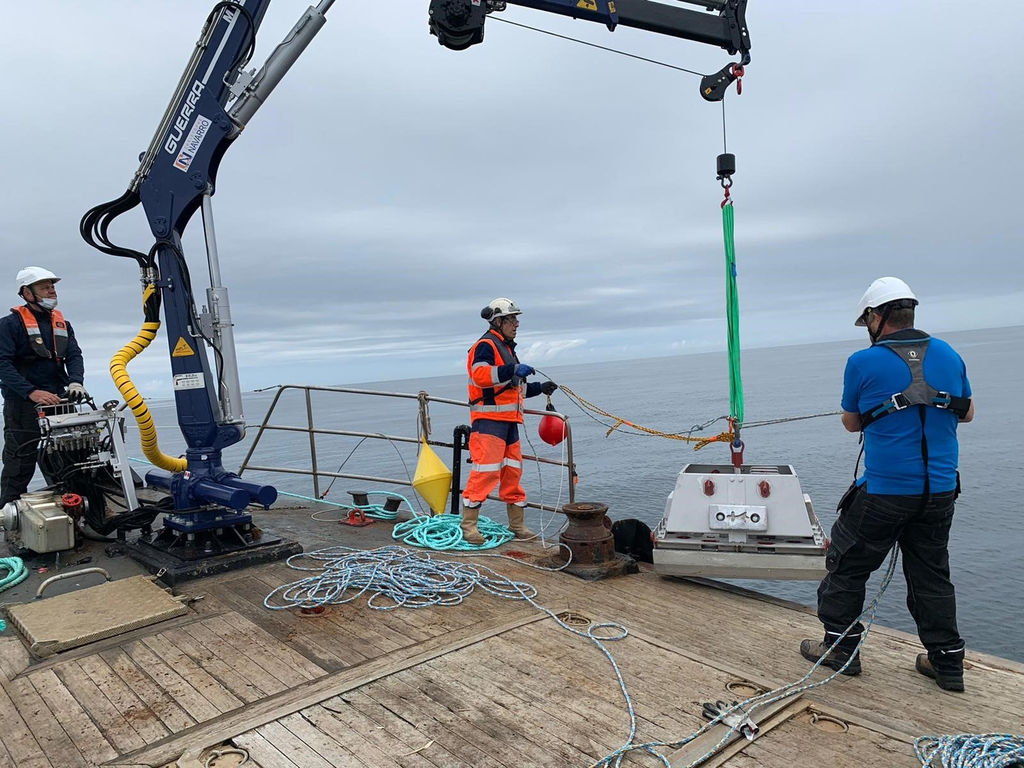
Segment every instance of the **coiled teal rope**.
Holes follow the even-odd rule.
[[[8,557],[6,558],[0,558],[0,569],[8,571],[7,575],[0,579],[0,592],[16,585],[28,577],[29,573],[21,558],[17,557]]]
[[[1007,734],[958,734],[941,736],[923,736],[915,740],[914,747],[917,756],[923,767],[935,765],[934,758],[939,757],[942,768],[1007,768],[1024,765],[1024,736]]]
[[[461,516],[446,514],[431,516],[417,516],[408,521],[397,523],[392,532],[393,538],[409,545],[440,551],[456,550],[461,551],[475,551],[493,549],[513,539],[514,535],[508,528],[481,515],[477,527],[484,540],[483,544],[475,545],[465,541],[460,527]]]

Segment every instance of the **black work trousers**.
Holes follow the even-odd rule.
[[[839,635],[858,618],[864,607],[866,582],[871,573],[880,567],[895,543],[899,544],[907,587],[907,606],[916,623],[922,644],[930,651],[960,648],[963,643],[957,629],[955,591],[950,579],[948,541],[954,510],[954,491],[932,494],[927,500],[921,495],[891,495],[869,494],[862,486],[842,510],[831,531],[831,545],[826,557],[827,574],[818,587],[818,615],[828,634]],[[845,645],[855,644],[864,630],[859,622],[844,641]]]
[[[27,491],[35,470],[40,433],[36,406],[29,401],[18,398],[5,398],[3,411],[4,421],[4,444],[2,456],[3,466],[0,476],[0,506],[18,498]]]

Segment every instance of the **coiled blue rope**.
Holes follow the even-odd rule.
[[[348,603],[366,596],[369,607],[379,610],[391,610],[399,607],[418,608],[435,605],[458,605],[478,587],[492,594],[512,599],[530,600],[538,594],[536,588],[528,583],[513,581],[484,566],[470,563],[438,560],[427,553],[390,545],[371,550],[362,550],[340,545],[318,551],[294,555],[286,561],[293,569],[314,572],[304,579],[276,588],[267,595],[263,605],[274,610],[297,608],[309,609]]]
[[[0,579],[0,592],[16,585],[28,577],[29,573],[21,558],[17,557],[8,557],[6,558],[0,558],[0,569],[8,571],[7,575]]]
[[[935,765],[934,758],[938,757],[941,768],[1007,768],[1024,765],[1024,736],[1007,734],[958,734],[941,736],[922,736],[915,740],[914,746],[915,752],[923,767]]]

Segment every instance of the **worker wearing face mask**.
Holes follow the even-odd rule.
[[[30,265],[19,271],[17,278],[18,293],[25,303],[11,309],[11,313],[0,319],[0,384],[4,405],[4,430],[3,467],[0,479],[0,505],[13,501],[25,493],[34,473],[40,436],[37,407],[59,404],[63,398],[78,403],[90,398],[83,386],[84,376],[83,356],[72,328],[58,308],[56,284],[61,278],[45,268]]]

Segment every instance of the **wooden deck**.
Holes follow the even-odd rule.
[[[242,757],[230,751],[210,760],[211,749],[244,748],[251,766],[266,768],[320,768],[354,766],[425,768],[555,766],[589,766],[627,741],[629,715],[608,659],[587,639],[572,635],[531,605],[477,591],[460,606],[379,611],[362,600],[311,617],[262,607],[269,590],[303,576],[278,562],[182,584],[174,591],[196,597],[187,615],[59,654],[45,661],[33,660],[10,627],[0,638],[0,767],[69,768],[92,766],[234,766]],[[630,637],[609,643],[636,708],[639,741],[679,741],[701,727],[701,702],[744,697],[734,684],[772,689],[802,677],[809,667],[796,650],[801,638],[819,636],[814,614],[801,607],[706,583],[662,579],[650,571],[595,583],[505,560],[484,562],[512,579],[528,581],[539,589],[538,602],[552,610],[626,625]],[[842,678],[757,714],[761,732],[753,742],[740,738],[704,764],[735,767],[918,766],[911,743],[920,735],[968,732],[1024,732],[1024,665],[968,651],[967,694],[949,694],[915,672],[916,637],[875,626],[863,654],[865,672],[858,678]],[[302,532],[307,550],[335,543],[370,548],[385,543],[386,523],[364,530],[308,521],[308,509],[268,513],[289,536]],[[721,726],[669,755],[673,766],[686,766],[718,742],[725,729]],[[657,765],[653,758],[634,753],[623,765]]]

